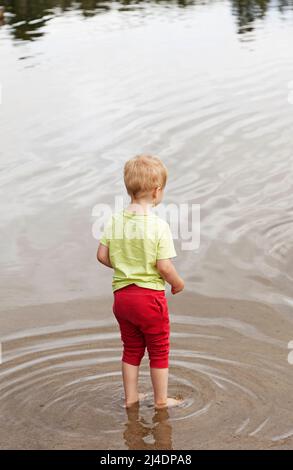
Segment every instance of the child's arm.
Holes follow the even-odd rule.
[[[171,286],[171,290],[172,294],[175,294],[181,292],[184,288],[184,283],[183,279],[179,276],[171,260],[169,259],[160,259],[162,260],[157,260],[156,265],[157,268],[160,274]]]
[[[113,268],[110,260],[109,253],[109,248],[101,243],[100,243],[98,248],[97,255],[97,260],[106,266]]]

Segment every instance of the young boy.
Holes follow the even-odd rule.
[[[114,269],[112,288],[114,297],[113,312],[119,324],[123,344],[122,371],[125,396],[125,406],[128,408],[142,397],[138,392],[138,370],[147,346],[150,363],[150,370],[156,408],[175,406],[182,401],[167,396],[168,382],[170,326],[167,300],[165,293],[165,280],[170,284],[172,294],[176,294],[184,290],[184,282],[178,274],[170,259],[176,256],[169,224],[150,211],[150,207],[158,205],[162,200],[167,178],[167,169],[158,157],[144,155],[139,155],[126,162],[124,169],[124,182],[131,201],[127,208],[114,214],[107,223],[98,248],[97,259],[103,264]]]

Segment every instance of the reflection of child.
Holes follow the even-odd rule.
[[[172,435],[172,428],[169,419],[169,412],[167,408],[157,409],[154,414],[151,425],[142,417],[139,414],[139,402],[126,409],[128,420],[125,424],[125,429],[123,435],[125,444],[129,450],[156,450],[160,449],[169,450],[173,450]]]
[[[165,280],[170,284],[172,294],[178,293],[184,289],[184,282],[178,274],[171,260],[176,254],[169,224],[150,211],[150,206],[157,206],[162,200],[167,178],[167,169],[158,157],[139,155],[126,162],[124,169],[124,180],[131,202],[127,208],[114,214],[108,222],[100,242],[97,255],[98,260],[105,265],[114,269],[112,287],[114,295],[113,312],[119,324],[123,344],[122,371],[125,394],[125,402],[126,408],[140,399],[137,388],[139,366],[147,347],[150,363],[150,369],[156,408],[177,405],[181,400],[167,397],[168,379],[170,326],[167,299],[165,295]]]

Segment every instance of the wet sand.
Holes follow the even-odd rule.
[[[123,388],[120,368],[121,348],[119,330],[112,313],[112,298],[110,297],[33,306],[7,310],[0,313],[0,325],[3,363],[0,367],[0,448],[5,449],[232,449],[293,449],[293,366],[289,365],[287,344],[292,339],[292,324],[286,316],[269,306],[255,302],[210,298],[185,292],[179,296],[168,296],[171,326],[171,341],[169,395],[185,398],[181,406],[167,410],[154,410],[147,352],[142,362],[139,391],[149,394],[139,405],[125,411],[123,405]]]

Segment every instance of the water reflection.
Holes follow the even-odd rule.
[[[28,40],[33,40],[44,35],[41,29],[51,18],[70,10],[78,10],[84,17],[91,16],[110,10],[110,5],[113,1],[85,0],[78,2],[70,0],[46,0],[42,1],[36,0],[5,0],[1,2],[5,9],[5,23],[11,26],[11,33],[15,39]]]
[[[136,403],[130,408],[126,409],[128,418],[123,435],[124,440],[126,445],[129,450],[173,450],[172,439],[172,428],[168,420],[169,418],[169,414],[168,409],[155,410],[156,411],[152,419],[153,423],[152,427],[143,417],[139,417],[139,410],[140,404]]]
[[[151,4],[159,5],[163,8],[176,7],[182,9],[196,6],[197,4],[202,5],[203,1],[193,0],[175,0],[171,1],[151,0],[149,2],[138,0],[131,1],[121,0],[118,2],[110,0],[82,0],[78,2],[70,0],[2,0],[1,3],[5,9],[5,14],[4,19],[0,19],[0,26],[5,23],[10,27],[10,33],[15,39],[24,40],[33,40],[37,39],[45,34],[43,28],[49,20],[56,16],[71,10],[77,11],[84,18],[109,12],[114,9],[124,13],[138,11],[142,12],[150,7]],[[236,17],[237,29],[238,34],[248,33],[254,30],[256,20],[265,18],[269,8],[273,8],[278,9],[282,13],[293,7],[293,0],[231,0],[231,6],[232,14]],[[212,0],[211,3],[216,3]]]
[[[263,19],[267,12],[268,8],[270,4],[270,0],[232,0],[232,11],[233,15],[237,17],[238,33],[240,34],[253,31],[254,27],[253,25],[256,19]]]

